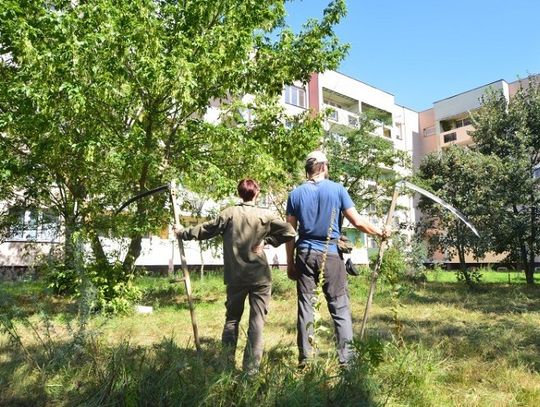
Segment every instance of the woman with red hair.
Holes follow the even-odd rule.
[[[270,244],[276,247],[295,238],[296,233],[290,224],[279,219],[277,215],[268,210],[257,207],[256,202],[260,192],[258,183],[251,179],[244,179],[239,182],[237,189],[242,202],[223,210],[215,219],[187,229],[177,234],[184,240],[204,240],[219,235],[223,235],[224,279],[227,289],[226,318],[222,335],[222,343],[229,362],[233,364],[237,342],[239,325],[244,309],[245,298],[249,298],[250,308],[248,338],[243,358],[243,369],[250,374],[257,372],[260,364],[263,352],[263,330],[271,294],[271,270],[266,256],[261,245]]]

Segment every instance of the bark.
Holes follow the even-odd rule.
[[[200,271],[200,275],[201,281],[204,277],[204,271],[205,265],[203,253],[203,249],[201,245],[200,247],[200,254],[201,264]]]
[[[122,268],[125,276],[129,274],[132,274],[135,268],[135,263],[141,252],[142,246],[142,237],[140,233],[135,234],[137,235],[132,236],[129,245],[127,254],[123,262]],[[145,136],[144,151],[150,152],[152,137],[153,139],[153,111],[151,107],[152,103],[148,103],[150,113],[149,113],[144,126]],[[140,177],[138,181],[139,192],[141,192],[145,189],[148,178],[149,170],[149,160],[146,160],[143,164]],[[139,201],[137,203],[137,218],[141,221],[144,219],[147,211],[146,206],[143,202]]]
[[[522,271],[524,272],[527,277],[529,265],[527,253],[527,248],[524,240],[522,236],[518,236],[518,240],[520,257],[520,262]],[[518,209],[516,205],[513,205],[513,212],[516,217],[518,216]]]
[[[139,235],[132,238],[130,242],[127,254],[123,262],[123,267],[124,275],[132,274],[135,268],[135,263],[141,252],[142,244],[142,236]]]
[[[74,234],[76,231],[76,222],[73,218],[65,217],[64,228],[65,226],[64,235],[64,264],[67,269],[74,270],[76,269],[76,260],[77,252],[76,254],[77,247],[74,240]]]
[[[535,268],[534,255],[531,257],[533,257],[532,261],[528,264],[528,266],[525,271],[527,285],[533,285],[535,284],[534,277]]]
[[[534,194],[531,194],[532,201],[531,210],[531,231],[529,241],[529,257],[528,266],[525,272],[526,276],[526,281],[528,285],[534,285],[535,258],[536,250],[535,244],[536,240],[536,203],[534,199]]]
[[[90,241],[93,253],[95,258],[96,264],[100,270],[110,267],[110,263],[109,262],[104,251],[103,247],[98,235],[94,232],[91,232],[90,237]]]
[[[458,245],[457,250],[460,263],[460,268],[461,272],[465,279],[466,283],[468,287],[472,287],[473,283],[470,276],[466,265],[465,254],[465,250],[463,246],[462,245]]]

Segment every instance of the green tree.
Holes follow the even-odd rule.
[[[539,233],[540,221],[537,207],[540,200],[539,179],[534,175],[540,164],[540,84],[537,78],[531,77],[522,82],[516,94],[508,101],[501,92],[491,91],[483,97],[481,108],[472,114],[475,130],[470,133],[476,145],[477,150],[486,155],[497,157],[504,163],[504,173],[497,181],[499,186],[498,193],[494,198],[505,210],[498,213],[493,223],[495,243],[495,248],[498,253],[507,253],[510,260],[521,264],[528,284],[534,284],[535,257],[540,254],[540,238]]]
[[[277,103],[284,84],[309,80],[311,73],[335,68],[346,52],[335,36],[333,27],[345,13],[344,0],[331,1],[320,20],[309,20],[297,35],[284,24],[285,0],[232,0],[208,1],[138,0],[124,1],[0,0],[0,156],[2,167],[0,182],[10,192],[2,196],[14,206],[34,206],[53,209],[64,227],[66,263],[73,262],[74,234],[83,236],[90,243],[97,269],[111,266],[102,244],[102,237],[126,237],[128,249],[122,264],[123,275],[129,275],[140,252],[142,236],[157,230],[169,216],[164,203],[164,195],[138,201],[132,210],[119,217],[112,216],[113,209],[130,196],[177,178],[188,188],[215,196],[228,194],[241,176],[252,176],[263,182],[272,179],[274,187],[283,187],[306,149],[313,148],[321,134],[320,123],[307,115],[288,118]]]
[[[394,185],[397,177],[394,169],[399,168],[403,170],[410,168],[410,159],[407,152],[395,149],[392,141],[383,138],[374,134],[377,125],[370,116],[366,115],[360,118],[358,127],[353,129],[342,126],[336,126],[326,133],[324,141],[325,148],[328,153],[332,168],[331,173],[332,177],[343,183],[360,211],[371,205],[375,205],[376,214],[381,216],[387,212]]]
[[[443,151],[426,156],[420,166],[417,178],[437,195],[464,213],[480,232],[480,238],[473,234],[471,230],[448,211],[429,199],[421,197],[418,205],[424,215],[418,225],[420,234],[426,237],[431,252],[439,250],[452,257],[457,254],[460,265],[460,274],[469,286],[474,283],[467,268],[465,257],[469,252],[477,259],[483,257],[492,247],[492,241],[498,230],[492,228],[494,215],[498,214],[504,209],[493,200],[498,189],[497,185],[502,169],[502,162],[496,157],[490,157],[461,146],[451,146]]]

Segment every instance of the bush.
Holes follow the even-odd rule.
[[[132,284],[136,276],[134,273],[126,274],[123,269],[121,263],[116,263],[110,266],[98,268],[96,265],[89,265],[85,269],[86,284],[81,284],[80,288],[85,287],[94,295],[93,302],[90,298],[91,309],[95,311],[101,311],[110,314],[125,313],[129,312],[132,308],[133,303],[141,299],[142,295],[141,289]],[[79,288],[78,295],[82,294],[83,290]]]
[[[47,286],[57,295],[68,295],[77,298],[83,296],[91,311],[102,311],[110,314],[125,313],[131,310],[133,303],[142,297],[142,291],[132,283],[135,277],[135,273],[125,274],[121,264],[117,263],[106,267],[99,267],[94,264],[84,264],[77,269],[65,265],[62,258],[57,255],[49,255],[40,267],[41,274],[44,278]]]
[[[467,268],[464,270],[457,270],[456,273],[457,280],[460,282],[464,282],[469,285],[473,284],[477,284],[481,282],[482,277],[482,273],[477,268],[473,268],[467,269]]]
[[[406,278],[411,281],[415,283],[422,283],[427,281],[427,276],[426,272],[427,270],[424,264],[427,258],[427,249],[425,245],[422,241],[416,239],[411,243],[411,248],[408,254],[407,265],[408,263],[408,269],[406,272]]]
[[[62,264],[49,264],[41,267],[41,272],[44,277],[47,287],[52,289],[53,293],[59,295],[71,295],[77,293],[77,287],[80,283],[80,278],[75,270]]]

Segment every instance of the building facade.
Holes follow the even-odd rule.
[[[480,107],[482,95],[489,89],[500,90],[508,100],[514,95],[521,85],[520,81],[509,83],[502,79],[435,102],[432,107],[419,113],[395,103],[394,95],[336,71],[329,71],[313,75],[308,84],[299,83],[283,87],[282,103],[288,114],[297,114],[308,111],[316,113],[329,109],[330,113],[325,123],[326,131],[336,132],[357,127],[361,116],[369,112],[384,119],[375,124],[374,134],[391,141],[395,149],[403,151],[411,158],[414,168],[418,168],[423,157],[430,153],[440,151],[452,144],[469,145],[473,142],[468,134],[472,127],[469,113]],[[17,269],[32,267],[45,256],[61,244],[58,225],[43,215],[29,212],[21,214],[21,228],[0,244],[0,272],[6,274],[15,273]],[[140,267],[169,269],[180,262],[171,228],[162,232],[160,236],[151,236],[144,239],[142,252],[136,264]],[[218,266],[222,264],[220,251],[208,246],[201,247],[198,242],[190,241],[185,244],[187,260],[190,265]],[[345,225],[346,232],[354,242],[353,261],[358,264],[367,264],[369,248],[375,248],[375,242],[365,235]],[[404,195],[399,198],[397,217],[400,223],[414,224],[422,215],[415,210],[415,201],[409,196]],[[284,246],[277,249],[269,246],[266,250],[270,263],[284,265],[286,260]],[[205,215],[215,211],[219,204],[214,202],[206,202],[201,209],[201,218],[194,219],[187,216],[182,220],[186,223],[195,223],[203,221]],[[211,104],[205,119],[210,122],[219,120],[219,102]],[[410,169],[392,167],[391,171],[403,177],[410,175]],[[122,245],[114,245],[111,241],[111,248],[121,259]],[[454,261],[441,252],[433,259],[439,261]],[[364,212],[374,224],[381,223],[380,219],[375,218]],[[500,257],[492,256],[485,260],[491,262],[499,261]]]
[[[522,81],[518,80],[510,83],[501,79],[435,102],[431,108],[418,113],[418,118],[420,133],[414,144],[414,167],[418,168],[423,158],[428,154],[442,151],[452,145],[472,146],[474,142],[468,133],[474,129],[470,118],[471,113],[480,108],[483,95],[490,90],[501,92],[508,101],[512,98],[521,86],[526,86],[528,80]],[[504,260],[505,255],[488,254],[483,259],[476,259],[470,254],[466,255],[466,262],[472,264],[489,264],[498,263]],[[459,263],[457,256],[451,256],[441,251],[433,254],[432,261],[440,263],[444,263],[451,267]],[[421,213],[417,210],[417,217],[421,218]]]

